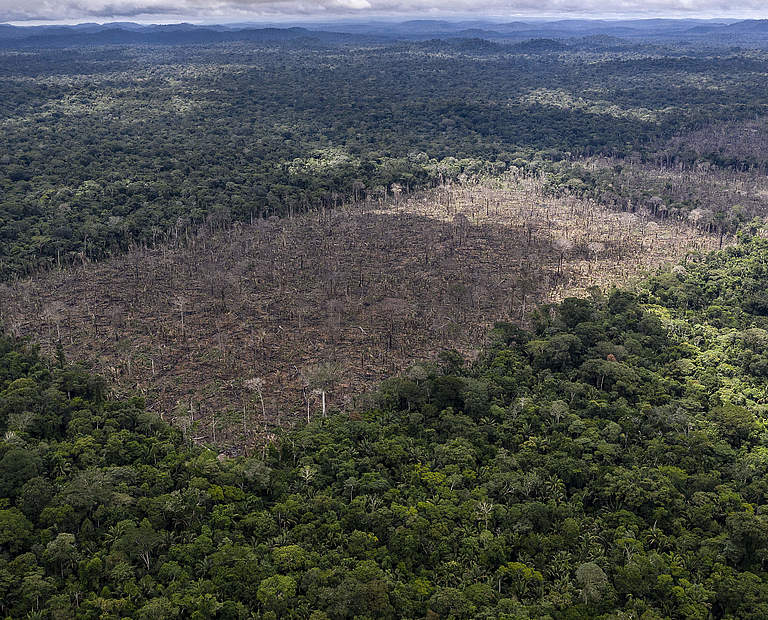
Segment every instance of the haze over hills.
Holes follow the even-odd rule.
[[[352,22],[344,21],[298,23],[290,25],[283,23],[238,23],[218,25],[197,25],[188,23],[144,25],[130,22],[88,23],[75,25],[25,26],[0,25],[0,45],[6,48],[19,48],[141,44],[158,44],[162,45],[216,43],[243,41],[290,41],[307,38],[326,43],[365,42],[443,38],[483,38],[501,41],[517,41],[536,38],[568,39],[600,35],[620,37],[635,41],[676,41],[685,40],[727,44],[759,44],[768,40],[768,20],[706,20],[684,19],[602,20],[573,20],[496,22],[485,20],[460,21],[430,20]]]

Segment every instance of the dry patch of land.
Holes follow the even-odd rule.
[[[220,230],[206,229],[175,247],[139,248],[121,257],[5,285],[1,291],[3,323],[19,335],[27,335],[51,351],[60,338],[69,359],[89,362],[111,379],[116,391],[144,393],[150,407],[203,440],[228,444],[246,444],[273,426],[319,411],[319,396],[306,384],[314,364],[333,363],[328,398],[330,407],[344,406],[379,379],[450,346],[470,355],[481,346],[488,328],[497,320],[521,321],[533,304],[577,294],[592,285],[606,287],[695,252],[716,248],[719,240],[679,221],[658,222],[571,197],[545,197],[539,180],[517,174],[405,196],[395,193],[390,199],[287,219],[276,219]]]

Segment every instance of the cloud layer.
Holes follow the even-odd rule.
[[[57,21],[135,19],[155,21],[228,21],[244,19],[290,19],[395,16],[412,17],[432,17],[470,15],[478,16],[478,0],[152,0],[26,0],[0,0],[0,22]],[[735,17],[768,17],[767,0],[618,0],[608,3],[603,0],[484,0],[481,5],[482,15],[513,18],[517,17],[554,16],[570,17],[583,16],[634,17],[658,15],[688,17],[730,16]]]

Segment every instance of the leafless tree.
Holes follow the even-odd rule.
[[[340,375],[340,368],[338,364],[327,362],[313,364],[304,368],[301,373],[305,384],[309,389],[321,396],[322,410],[322,418],[327,417],[327,413],[326,394],[338,380]]]

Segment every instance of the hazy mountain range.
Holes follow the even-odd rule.
[[[286,41],[308,39],[330,43],[365,41],[422,40],[437,38],[477,38],[502,41],[519,41],[536,38],[565,39],[595,36],[606,36],[637,40],[705,41],[709,43],[731,44],[768,42],[768,20],[699,20],[647,19],[618,21],[596,20],[521,21],[503,23],[479,20],[475,21],[414,20],[402,22],[359,22],[345,21],[299,24],[288,26],[284,24],[244,23],[218,25],[196,25],[185,23],[162,25],[143,25],[129,22],[87,23],[71,26],[16,26],[0,23],[0,47],[19,48],[146,44],[154,45],[211,43],[241,41]]]

